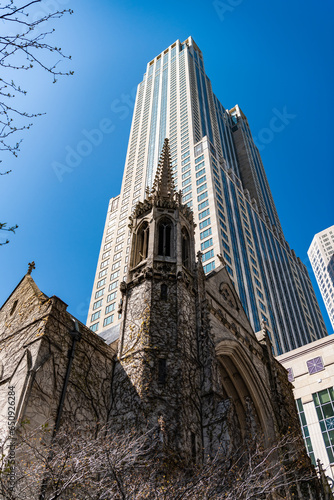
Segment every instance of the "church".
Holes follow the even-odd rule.
[[[290,433],[297,434],[296,446],[303,446],[300,428],[291,386],[285,369],[274,359],[271,341],[264,321],[259,332],[253,331],[220,255],[220,266],[205,277],[200,252],[195,256],[193,214],[187,205],[182,205],[182,194],[174,191],[168,142],[166,138],[152,189],[147,191],[145,200],[137,204],[130,219],[131,252],[127,280],[121,284],[122,297],[118,311],[122,318],[121,323],[98,336],[70,315],[64,302],[56,296],[49,297],[41,292],[31,276],[33,264],[0,310],[0,431],[3,439],[7,431],[8,387],[15,388],[16,427],[26,420],[33,429],[48,422],[55,434],[65,422],[108,423],[116,433],[126,433],[128,429],[136,429],[140,434],[153,427],[160,433],[162,445],[178,454],[184,461],[200,463],[215,455],[223,441],[227,446],[226,451],[240,448],[249,439],[261,440],[266,448],[271,446]],[[316,479],[306,485],[308,497],[298,489],[298,498],[322,499],[320,484]],[[311,471],[311,465],[304,447],[301,452]]]

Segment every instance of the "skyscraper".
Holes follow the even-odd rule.
[[[320,290],[333,328],[334,328],[334,225],[315,235],[308,251],[308,255]]]
[[[276,355],[322,337],[327,333],[306,268],[285,240],[259,153],[254,143],[247,119],[238,106],[230,110],[225,109],[213,93],[210,81],[205,73],[202,53],[190,36],[184,43],[177,41],[148,63],[143,80],[138,87],[120,196],[110,199],[87,321],[92,330],[100,333],[120,322],[116,306],[120,298],[119,285],[126,275],[129,258],[129,242],[128,218],[135,204],[144,198],[147,187],[151,188],[165,137],[169,138],[175,186],[183,192],[183,202],[193,209],[196,225],[195,238],[197,249],[201,251],[204,269],[207,274],[218,264],[217,254],[223,255],[229,273],[254,330],[259,331],[262,317],[266,320]]]

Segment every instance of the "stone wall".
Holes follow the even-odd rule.
[[[49,298],[39,290],[30,275],[26,275],[0,310],[0,355],[2,370],[0,384],[1,432],[6,434],[6,425],[8,409],[8,387],[15,387],[16,422],[20,423],[25,422],[26,429],[32,429],[47,423],[52,430],[58,417],[60,425],[63,421],[68,425],[80,423],[86,424],[99,422],[103,424],[107,421],[110,408],[111,379],[114,351],[81,323],[78,328],[79,333],[75,333],[74,320],[66,310],[67,306],[57,297]],[[59,407],[71,356],[72,362],[63,407]],[[73,347],[74,336],[76,340]]]
[[[115,369],[113,385],[113,406],[112,419],[125,427],[132,427],[140,421],[147,428],[160,428],[162,438],[167,446],[178,449],[183,455],[188,450],[190,454],[201,448],[200,409],[200,379],[197,346],[197,336],[195,298],[194,292],[181,280],[177,280],[175,274],[171,273],[162,277],[152,277],[140,283],[132,282],[128,284],[123,308],[124,312],[124,321],[119,350],[119,364]]]

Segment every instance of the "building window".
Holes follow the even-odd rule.
[[[168,288],[166,284],[161,284],[161,292],[160,296],[161,300],[167,301],[165,300],[167,300],[168,292]]]
[[[114,292],[110,294],[107,297],[107,303],[108,303],[115,299],[117,294],[117,292]]]
[[[207,200],[202,203],[198,205],[198,209],[199,211],[203,209],[204,208],[209,205],[209,201]]]
[[[97,288],[99,288],[104,285],[105,285],[106,281],[106,278],[103,279],[97,282]]]
[[[233,271],[230,267],[230,265],[229,267],[226,263],[226,268],[230,275],[233,277]]]
[[[116,304],[114,301],[113,303],[107,306],[105,310],[105,314],[109,314],[108,313],[113,311],[115,308],[115,304]]]
[[[213,245],[213,241],[211,237],[210,239],[205,241],[206,242],[201,243],[201,251],[203,251],[207,248]]]
[[[119,270],[115,272],[110,275],[110,279],[111,281],[116,278],[119,277],[120,272]]]
[[[111,315],[104,319],[103,326],[106,326],[113,322],[114,314]]]
[[[90,327],[91,331],[96,332],[98,330],[99,322],[96,323]]]
[[[92,322],[99,318],[101,313],[101,310],[97,311],[96,313],[92,314],[91,318],[91,322]]]
[[[118,284],[118,280],[117,280],[113,282],[109,285],[109,291],[113,290],[113,289],[117,288]]]
[[[147,258],[148,246],[149,234],[149,230],[148,221],[147,223],[146,221],[142,223],[137,232],[136,239],[136,252],[134,261],[134,265],[136,265]]]
[[[206,181],[206,175],[203,176],[196,181],[196,185],[198,186],[204,182]],[[197,173],[196,176],[198,175]]]
[[[190,266],[190,262],[189,255],[190,255],[189,250],[190,245],[189,242],[189,235],[186,229],[182,227],[182,264],[187,268],[191,267]]]
[[[211,228],[208,228],[208,229],[200,233],[200,238],[201,240],[204,239],[212,234],[212,232]]]
[[[170,219],[164,218],[159,222],[158,229],[158,255],[160,256],[171,257],[171,247],[172,229],[172,225]]]
[[[208,195],[206,190],[205,192],[198,196],[197,197],[197,201],[199,202],[206,198],[207,198]]]
[[[109,265],[109,259],[105,260],[107,261],[102,262],[100,267],[103,268]]]
[[[102,306],[103,299],[102,301],[102,299],[94,303],[93,308],[93,310],[95,310]]]
[[[215,269],[215,262],[213,261],[208,264],[204,266],[203,267],[204,273],[206,273],[210,272]]]
[[[113,257],[113,261],[115,261],[121,258],[122,254],[122,252],[120,252],[116,253]]]
[[[204,253],[202,257],[202,262],[206,262],[205,261],[210,259],[210,258],[214,257],[214,252],[212,248],[211,250],[208,250],[210,251]]]
[[[192,197],[192,193],[188,193],[187,195],[183,196],[182,201],[183,203],[187,201]],[[192,203],[191,201],[190,203]]]
[[[197,173],[197,171],[205,166],[205,162],[204,161],[195,166],[195,170]]]
[[[211,222],[210,217],[206,219],[201,222],[200,221],[199,228],[200,230],[204,229],[207,226],[211,224]]]
[[[199,187],[197,189],[197,193],[199,193],[203,191],[203,190],[207,188],[207,184],[205,184],[207,183],[203,184]]]
[[[162,385],[163,385],[166,383],[167,373],[167,365],[166,361],[168,361],[164,358],[160,358],[159,360],[158,358],[158,383]]]
[[[307,361],[307,367],[310,375],[318,372],[323,370],[324,368],[323,361],[321,357],[317,357]]]
[[[297,399],[296,401],[298,414],[301,426],[306,449],[309,456],[313,464],[315,467],[316,463],[312,445],[311,439],[309,435],[309,432],[305,415],[303,405],[301,399]]]
[[[205,174],[205,168],[202,169],[196,173],[196,177],[197,179],[203,175]]]
[[[201,220],[205,217],[210,215],[210,210],[208,209],[204,210],[203,212],[199,213],[199,220]]]
[[[115,263],[112,265],[112,270],[114,270],[120,267],[121,263],[121,261],[119,261]]]
[[[224,251],[223,254],[224,259],[229,263],[232,264],[232,261],[229,255]]]
[[[312,395],[315,406],[317,413],[325,445],[330,463],[333,464],[334,462],[334,391],[333,386],[329,388],[321,391]]]

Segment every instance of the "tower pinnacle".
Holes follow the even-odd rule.
[[[170,153],[169,146],[169,142],[166,137],[162,150],[159,162],[154,181],[152,191],[156,196],[158,198],[169,200],[174,199],[175,189],[172,175]]]

